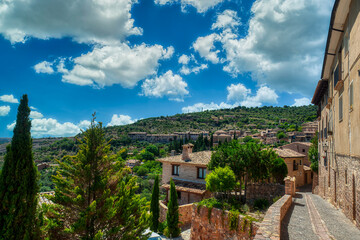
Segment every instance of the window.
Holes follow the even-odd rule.
[[[302,160],[300,160],[300,165],[299,163],[300,167],[302,164]]]
[[[298,170],[298,163],[297,165],[296,160],[293,160],[293,171]]]
[[[340,89],[339,102],[339,121],[342,121],[343,117],[343,95],[342,97],[343,91],[343,87],[341,91]]]
[[[305,152],[305,149],[302,149],[302,152]]]
[[[172,165],[172,175],[177,175],[178,177],[179,173],[179,165]]]
[[[347,170],[345,170],[345,184],[348,184],[347,177],[348,179],[347,174]]]
[[[337,84],[339,80],[339,64],[338,64],[333,73],[334,85],[333,85],[334,87],[334,89]]]
[[[205,179],[206,175],[206,168],[198,168],[197,174],[197,178],[201,179]]]
[[[344,43],[345,55],[348,53],[349,49],[349,32],[348,28],[347,28],[344,35],[344,39],[343,41]]]
[[[349,89],[349,97],[350,111],[353,109],[353,104],[354,100],[353,93],[353,80],[350,84]]]
[[[181,192],[179,191],[177,191],[177,198],[180,199],[181,199]]]

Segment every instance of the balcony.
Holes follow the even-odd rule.
[[[335,86],[334,88],[337,92],[338,91],[344,86],[344,80],[339,80]]]

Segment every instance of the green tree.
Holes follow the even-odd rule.
[[[308,158],[310,159],[311,163],[310,168],[316,173],[318,173],[318,134],[317,132],[315,136],[311,141],[312,145],[310,147],[308,153]]]
[[[167,237],[174,238],[179,236],[180,234],[179,221],[179,208],[177,200],[177,194],[176,190],[175,185],[172,179],[170,181],[170,195],[169,197],[170,199],[167,206],[168,208],[167,214],[166,216],[167,226],[164,232]]]
[[[145,151],[141,153],[141,158],[144,160],[154,160],[155,158],[154,154],[153,153],[146,150]]]
[[[150,228],[151,230],[156,232],[158,231],[159,221],[160,210],[159,207],[159,177],[157,174],[155,178],[152,194],[152,197],[150,206],[151,218],[151,224]]]
[[[159,156],[159,149],[156,145],[150,144],[150,145],[146,147],[146,151],[151,153],[155,156]]]
[[[148,217],[145,199],[141,199],[139,195],[135,194],[137,188],[136,177],[131,176],[128,168],[125,167],[124,162],[118,155],[110,155],[110,145],[105,141],[104,134],[104,130],[101,123],[95,124],[95,118],[93,118],[91,125],[84,134],[84,139],[76,156],[67,156],[58,162],[60,166],[58,174],[53,179],[56,187],[54,196],[49,199],[55,204],[48,208],[46,213],[47,225],[46,223],[47,237],[51,239],[84,239],[88,240],[99,239],[147,239],[143,234],[148,225]]]
[[[227,166],[223,168],[222,167],[214,168],[216,169],[206,176],[206,189],[214,193],[224,193],[227,198],[230,196],[231,191],[233,191],[236,185],[236,178],[234,172],[229,168],[231,167]]]
[[[33,239],[38,238],[39,228],[37,228],[37,211],[38,199],[37,195],[39,190],[38,181],[39,175],[33,159],[31,132],[30,134],[31,122],[29,117],[30,113],[30,109],[28,106],[28,99],[27,95],[22,95],[18,109],[16,124],[13,133],[13,137],[11,143],[7,148],[4,165],[0,177],[0,239],[12,240],[25,239]]]

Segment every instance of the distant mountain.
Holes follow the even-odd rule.
[[[0,138],[0,144],[7,143],[11,141],[11,138]]]

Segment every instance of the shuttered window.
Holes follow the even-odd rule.
[[[349,98],[350,110],[352,110],[353,106],[354,99],[353,92],[353,82],[351,82],[349,88]]]

